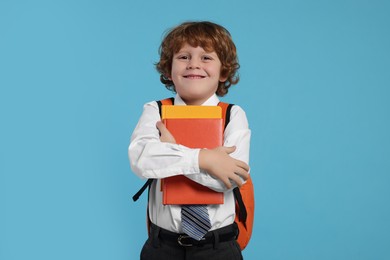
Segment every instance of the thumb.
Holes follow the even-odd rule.
[[[175,138],[173,136],[166,127],[161,121],[160,121],[156,123],[156,126],[160,133],[160,140],[161,142],[165,142],[175,144],[176,142]]]
[[[163,123],[164,122],[158,121],[156,124],[157,129],[159,130],[161,134],[166,132],[168,131],[166,127]]]
[[[227,147],[225,146],[223,147],[225,152],[228,154],[232,153],[236,150],[236,146]]]

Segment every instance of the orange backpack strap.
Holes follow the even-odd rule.
[[[162,99],[164,100],[157,101],[157,103],[161,103],[163,105],[173,105],[174,103],[174,97],[169,97],[171,98]]]
[[[218,105],[219,106],[222,108],[223,127],[223,129],[225,129],[230,121],[230,114],[231,109],[233,106],[233,104],[231,104],[223,102],[219,102]]]
[[[174,99],[172,96],[171,98],[167,98],[162,100],[156,101],[159,109],[160,118],[161,116],[162,111],[161,113],[162,104],[163,105],[173,105],[174,103]]]

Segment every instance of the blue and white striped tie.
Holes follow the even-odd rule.
[[[182,226],[184,233],[196,240],[200,241],[209,230],[211,227],[208,211],[206,205],[186,205],[182,207],[181,211],[182,219]]]

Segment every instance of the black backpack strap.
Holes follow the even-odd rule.
[[[226,111],[225,120],[225,124],[224,129],[226,128],[230,121],[231,110],[234,105],[235,104],[229,104]]]
[[[150,187],[150,186],[152,183],[154,179],[148,179],[138,192],[132,197],[133,199],[133,201],[137,201],[142,194],[145,190],[146,188]]]
[[[162,106],[162,102],[163,101],[160,100],[156,101],[157,104],[158,105],[160,117],[161,117],[162,113],[162,109],[161,111]],[[170,98],[168,99],[170,99],[172,104],[174,104],[174,98],[172,97]]]
[[[246,225],[247,213],[247,211],[241,195],[240,189],[237,187],[233,189],[234,196],[238,205],[239,210],[238,215],[238,217],[239,221],[244,223],[244,225]]]
[[[239,221],[246,225],[247,213],[247,211],[244,203],[242,197],[239,187],[237,187],[233,189],[234,196],[236,201],[238,205],[239,210],[238,213],[238,217]],[[226,110],[225,123],[225,127],[224,125],[225,129],[230,121],[231,110],[233,106],[233,104],[229,104],[229,105]]]
[[[162,104],[161,100],[160,100],[156,101],[156,102],[158,106],[160,117],[161,117],[162,112],[161,108],[162,110]]]
[[[155,179],[148,179],[145,183],[136,194],[132,197],[133,201],[137,201],[141,195],[142,195],[146,188],[150,188],[151,185],[154,180]],[[161,118],[162,110],[162,101],[160,100],[156,101],[156,102],[158,106],[160,116]],[[171,98],[172,104],[174,103],[174,99],[172,96]]]

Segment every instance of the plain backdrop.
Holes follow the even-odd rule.
[[[250,166],[256,192],[256,216],[252,240],[244,252],[245,260],[331,260],[390,259],[388,247],[390,240],[390,148],[389,102],[390,94],[390,3],[384,0],[319,0],[215,1],[90,0],[36,1],[0,0],[0,260],[137,259],[146,237],[146,195],[134,204],[130,198],[144,182],[130,171],[127,150],[130,137],[146,102],[172,96],[160,82],[153,65],[158,59],[158,47],[166,30],[184,21],[193,20],[209,20],[223,25],[230,31],[238,49],[241,81],[230,90],[224,101],[239,104],[247,113],[252,133]]]

